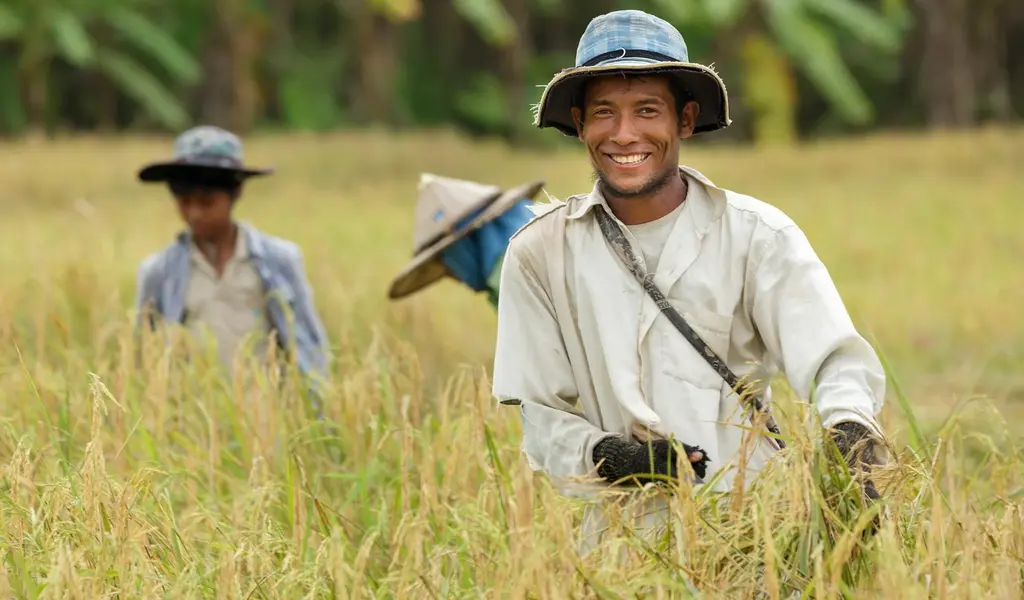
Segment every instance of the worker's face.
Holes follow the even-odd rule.
[[[216,237],[231,229],[232,210],[235,197],[228,183],[183,181],[171,182],[170,187],[182,219],[188,226],[196,238],[205,239]]]
[[[646,196],[656,192],[678,174],[679,139],[691,136],[697,115],[697,103],[690,101],[679,114],[667,77],[650,75],[630,77],[610,75],[593,80],[587,87],[582,110],[574,107],[573,114],[579,138],[585,144],[604,196],[623,198]]]

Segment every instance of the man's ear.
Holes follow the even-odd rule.
[[[694,130],[697,118],[699,114],[699,104],[695,101],[691,100],[685,104],[681,113],[679,123],[680,127],[679,138],[687,138],[693,135]]]
[[[582,139],[583,125],[583,115],[581,110],[577,107],[572,107],[571,112],[572,118],[577,131],[577,137]]]

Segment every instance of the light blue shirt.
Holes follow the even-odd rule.
[[[270,326],[276,331],[280,345],[285,351],[294,353],[299,371],[309,380],[319,415],[318,388],[317,380],[326,381],[329,350],[326,334],[314,304],[313,292],[306,277],[301,250],[295,243],[264,233],[247,223],[238,223],[239,231],[244,237],[249,254],[265,290]],[[164,319],[179,324],[183,322],[191,264],[190,255],[191,233],[185,230],[168,246],[144,259],[138,269],[135,307],[139,315],[138,325],[142,324],[147,306]],[[149,326],[155,327],[155,319],[149,318]]]

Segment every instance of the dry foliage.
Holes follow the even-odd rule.
[[[318,304],[335,345],[335,390],[327,403],[329,427],[313,420],[289,381],[222,381],[207,354],[186,364],[151,335],[142,339],[139,363],[130,325],[135,270],[141,257],[168,242],[179,225],[164,190],[135,183],[134,169],[169,150],[169,140],[75,140],[4,148],[0,340],[0,597],[123,598],[617,598],[722,597],[1014,598],[1024,587],[1024,461],[1016,419],[1024,413],[1024,321],[1017,317],[1024,222],[1024,133],[988,130],[955,136],[877,138],[769,153],[735,149],[695,149],[683,158],[722,185],[757,196],[784,209],[800,223],[833,274],[856,321],[883,352],[894,374],[883,422],[893,437],[893,463],[879,478],[887,518],[874,538],[861,536],[875,509],[862,506],[849,476],[830,467],[805,404],[782,401],[780,423],[792,441],[774,468],[742,498],[683,493],[671,501],[679,524],[662,539],[644,540],[627,533],[584,560],[577,559],[575,532],[581,506],[559,496],[520,459],[518,414],[491,401],[486,376],[492,355],[495,316],[483,299],[448,281],[401,303],[385,303],[386,284],[409,254],[413,195],[420,170],[508,185],[543,176],[556,197],[587,190],[591,184],[584,155],[528,155],[443,134],[396,138],[374,134],[254,139],[248,150],[250,160],[279,166],[278,175],[250,185],[239,208],[242,217],[301,244]]]

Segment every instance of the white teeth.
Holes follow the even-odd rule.
[[[650,155],[646,154],[632,154],[634,155],[618,156],[611,156],[612,160],[620,164],[635,164],[641,162],[646,159]]]

